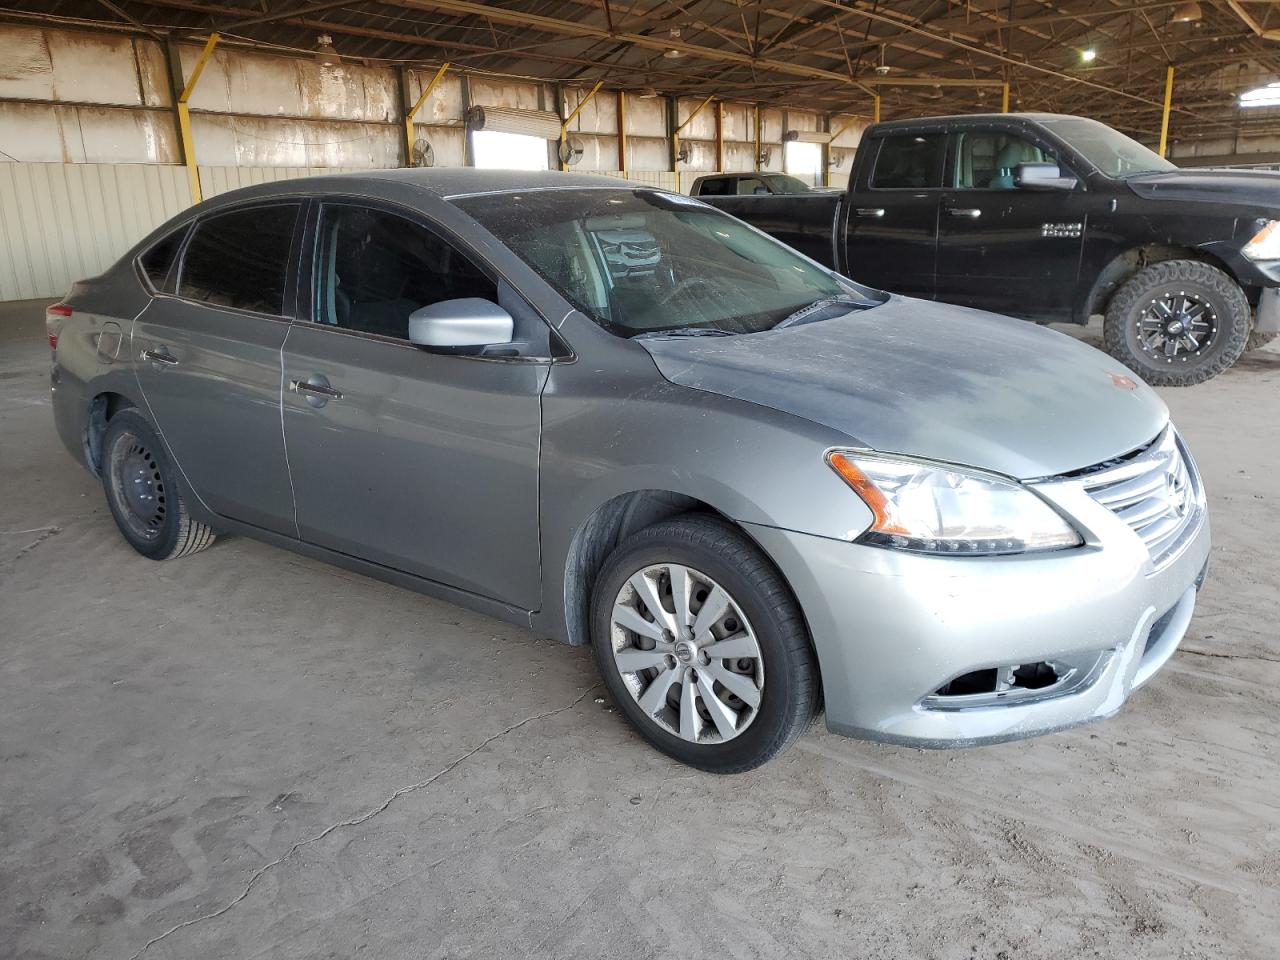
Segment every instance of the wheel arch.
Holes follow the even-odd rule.
[[[94,476],[101,476],[101,463],[102,441],[105,436],[109,421],[119,412],[126,409],[141,409],[140,405],[127,395],[109,390],[105,390],[96,394],[89,403],[84,439],[85,460]]]
[[[1227,263],[1207,250],[1195,246],[1166,243],[1149,243],[1132,247],[1117,254],[1103,266],[1096,277],[1085,300],[1082,314],[1075,318],[1076,322],[1086,324],[1091,316],[1105,312],[1112,297],[1126,281],[1150,265],[1171,260],[1195,260],[1217,268],[1238,283],[1235,273]]]

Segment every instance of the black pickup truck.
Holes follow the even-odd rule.
[[[941,300],[1042,322],[1086,322],[1093,314],[1104,314],[1106,349],[1153,384],[1188,385],[1207,380],[1231,365],[1246,348],[1266,343],[1280,331],[1280,174],[1238,171],[1182,170],[1134,140],[1092,119],[1046,114],[994,114],[897,121],[869,126],[861,141],[847,193],[835,194],[705,196],[701,199],[764,230],[815,259],[863,283],[907,295]]]

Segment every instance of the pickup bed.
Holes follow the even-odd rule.
[[[1037,321],[1086,323],[1093,314],[1103,314],[1106,349],[1151,383],[1173,385],[1200,383],[1230,366],[1246,348],[1268,342],[1280,329],[1280,174],[1237,171],[1184,171],[1117,131],[1087,118],[1044,114],[994,114],[897,121],[871,126],[864,134],[846,192],[787,195],[701,196],[702,200],[752,224],[859,282],[905,295],[945,301]]]

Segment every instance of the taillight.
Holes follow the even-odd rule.
[[[55,303],[46,308],[46,325],[49,343],[51,350],[56,352],[61,321],[73,316],[73,308],[63,303]]]

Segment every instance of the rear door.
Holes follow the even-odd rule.
[[[862,283],[905,295],[929,298],[935,293],[935,258],[946,135],[938,132],[896,132],[873,140],[863,148],[876,150],[873,162],[862,167],[855,189],[850,192],[845,209],[848,276]]]
[[[397,208],[383,208],[352,200],[321,203],[307,258],[313,272],[307,321],[295,324],[284,347],[284,421],[300,536],[307,541],[530,611],[540,604],[537,489],[541,391],[549,368],[549,329],[505,284],[424,219]],[[408,341],[408,316],[420,306],[465,296],[497,301],[515,316],[518,346],[506,356],[433,353]]]
[[[133,324],[131,349],[139,385],[153,419],[179,467],[198,496],[220,515],[293,536],[296,532],[280,415],[281,353],[294,303],[291,295],[301,202],[254,203],[199,218],[186,240],[171,293],[158,293]]]
[[[1082,185],[1071,191],[1018,189],[1014,183],[1014,169],[1021,162],[1055,162],[1066,177],[1073,175],[1049,144],[1028,131],[974,126],[951,133],[945,190],[942,198],[937,257],[937,299],[1038,320],[1070,320],[1083,240],[1086,198]]]

